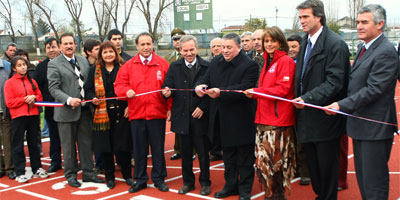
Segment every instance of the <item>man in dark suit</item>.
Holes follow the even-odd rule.
[[[301,46],[300,52],[297,59],[295,77],[295,101],[309,103],[317,105],[325,106],[345,97],[348,83],[348,72],[350,68],[348,47],[339,35],[330,30],[326,25],[326,21],[323,3],[319,0],[307,0],[297,6],[299,12],[299,16],[303,31],[307,33],[304,37]],[[317,199],[337,199],[339,164],[340,140],[341,136],[345,133],[345,116],[327,116],[324,111],[304,106],[300,104],[294,104],[296,107],[298,142],[303,143],[306,155],[312,185],[314,192],[318,195]]]
[[[254,178],[254,169],[253,165],[255,160],[254,151],[256,129],[254,124],[256,103],[253,99],[248,99],[243,93],[229,92],[225,92],[220,90],[243,90],[255,87],[258,77],[258,65],[245,54],[240,45],[240,38],[236,33],[231,33],[223,36],[223,56],[217,57],[213,59],[207,72],[196,84],[196,92],[198,96],[202,97],[206,94],[211,97],[209,111],[209,128],[211,139],[214,134],[220,134],[223,157],[225,168],[224,176],[226,182],[223,190],[215,193],[214,197],[219,198],[223,198],[240,193],[240,200],[249,199]]]
[[[397,79],[399,59],[393,46],[383,34],[383,29],[386,22],[386,12],[384,8],[379,5],[373,4],[365,6],[358,11],[357,24],[357,30],[359,39],[365,41],[360,46],[354,63],[350,72],[350,78],[347,97],[326,107],[331,108],[359,116],[393,124],[397,124],[396,111],[394,96]],[[397,127],[393,125],[387,125],[349,117],[347,119],[347,133],[353,140],[354,160],[357,179],[361,194],[363,199],[388,199],[389,187],[389,174],[388,163],[391,151],[393,141],[394,133],[397,132]],[[330,112],[326,113],[335,114]]]
[[[172,91],[168,88],[190,89],[194,88],[194,84],[203,76],[209,67],[209,63],[197,55],[198,48],[197,39],[191,35],[184,35],[180,40],[180,48],[183,58],[171,64],[165,79],[163,86],[164,87],[163,94],[166,98],[171,97],[173,98],[172,106],[171,131],[175,132],[179,137],[181,142],[182,168],[182,172],[184,185],[178,192],[180,194],[185,194],[195,189],[195,176],[193,172],[193,147],[196,147],[200,165],[200,172],[199,181],[201,185],[200,195],[206,195],[210,194],[210,185],[209,160],[208,151],[209,147],[208,126],[208,108],[209,98],[199,98],[194,92],[180,91]]]
[[[54,97],[56,101],[61,102],[66,105],[63,107],[56,107],[54,110],[54,119],[58,124],[59,133],[63,150],[64,164],[64,174],[70,186],[79,188],[81,184],[77,180],[77,171],[74,162],[76,155],[75,145],[78,145],[80,163],[83,170],[82,181],[100,183],[104,182],[104,180],[97,178],[93,170],[93,166],[91,144],[91,137],[92,115],[88,104],[81,103],[85,96],[84,85],[87,79],[90,66],[86,58],[74,55],[76,44],[73,34],[65,33],[60,36],[60,46],[62,54],[49,62],[47,75],[49,86],[50,95]]]
[[[59,43],[56,38],[48,38],[44,43],[46,53],[48,57],[40,63],[36,67],[34,79],[36,80],[40,90],[43,96],[43,101],[53,102],[54,100],[49,91],[48,86],[47,72],[48,70],[48,63],[53,59],[60,55]],[[53,118],[54,111],[54,107],[46,107],[44,113],[44,117],[48,125],[50,134],[50,148],[49,152],[51,160],[51,164],[47,171],[51,173],[58,171],[61,167],[61,145],[60,138],[58,130],[57,122]]]

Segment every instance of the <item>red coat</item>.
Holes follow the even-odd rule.
[[[259,78],[259,88],[254,88],[255,92],[263,93],[289,99],[294,99],[294,80],[295,68],[296,66],[292,58],[286,55],[286,53],[282,51],[276,50],[270,66],[266,66],[267,62],[265,63]],[[257,99],[257,107],[255,123],[260,124],[274,126],[291,126],[295,125],[295,108],[291,103],[267,98],[259,95],[255,95],[252,97]],[[268,52],[264,52],[265,61],[267,59]]]
[[[29,106],[25,101],[25,96],[30,95],[35,95],[36,97],[35,101],[42,101],[43,99],[39,88],[35,80],[32,79],[33,84],[36,86],[36,90],[33,90],[32,85],[27,77],[19,75],[20,74],[15,73],[14,76],[9,79],[5,82],[4,90],[6,106],[10,109],[11,118],[14,119],[23,116],[28,116],[39,115],[39,111],[37,106]]]
[[[137,94],[138,94],[161,89],[169,66],[167,61],[154,53],[152,55],[152,59],[145,67],[142,63],[138,54],[123,65],[121,67],[118,72],[114,85],[115,94],[120,97],[126,96],[127,91],[131,89]],[[144,119],[148,120],[155,119],[166,119],[166,115],[168,108],[166,99],[162,96],[161,92],[154,93],[136,97],[128,100],[129,114],[129,120],[140,119]]]

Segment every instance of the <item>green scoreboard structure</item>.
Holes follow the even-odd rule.
[[[183,30],[204,29],[212,29],[213,27],[212,1],[213,0],[174,0],[174,22],[175,26]]]

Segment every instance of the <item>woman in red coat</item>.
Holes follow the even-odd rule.
[[[12,59],[11,64],[12,71],[16,73],[12,77],[5,82],[4,90],[6,106],[9,108],[12,120],[11,122],[12,138],[12,151],[13,161],[15,168],[17,182],[22,183],[26,182],[29,180],[25,175],[25,168],[26,162],[24,150],[24,137],[26,131],[26,136],[31,164],[33,174],[33,177],[47,178],[49,176],[42,167],[40,159],[39,141],[38,140],[37,134],[39,130],[39,114],[38,107],[33,104],[37,101],[42,101],[42,95],[35,80],[32,79],[27,72],[28,61],[24,58],[20,56],[17,56]]]
[[[265,199],[272,199],[277,200],[286,199],[285,194],[285,187],[290,188],[290,181],[294,176],[295,170],[295,152],[294,139],[295,111],[293,105],[287,102],[276,100],[251,93],[254,92],[263,93],[289,99],[294,99],[294,84],[295,62],[287,54],[289,48],[285,36],[279,28],[274,26],[265,30],[262,37],[265,63],[260,75],[258,88],[249,89],[245,91],[247,97],[257,99],[257,108],[255,121],[257,127],[255,153],[256,159],[255,166],[257,175],[260,182],[264,187],[265,191]]]

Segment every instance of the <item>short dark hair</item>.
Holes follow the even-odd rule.
[[[153,34],[151,34],[147,32],[143,32],[138,35],[137,36],[135,40],[135,44],[137,45],[140,37],[143,36],[148,36],[152,39],[152,43],[154,43],[154,39],[152,35]]]
[[[230,33],[225,35],[224,35],[222,39],[229,40],[227,39],[232,40],[237,44],[235,45],[241,45],[241,39],[239,35],[235,33]]]
[[[111,40],[112,36],[115,35],[120,35],[122,39],[123,38],[125,37],[123,36],[122,32],[117,29],[113,29],[109,31],[107,37],[108,40]]]
[[[30,61],[29,56],[29,54],[26,50],[22,49],[17,49],[15,53],[15,56],[24,56],[22,55],[26,56],[28,61]]]
[[[302,37],[298,35],[292,35],[286,39],[288,40],[286,41],[297,41],[299,44],[300,45],[302,41]]]
[[[100,46],[101,42],[100,44],[100,41],[93,39],[88,39],[84,44],[84,51],[88,57],[88,51],[90,51],[90,53],[95,46]]]
[[[54,42],[52,41],[56,41],[57,46],[59,46],[59,42],[56,38],[53,37],[47,38],[44,43],[45,48],[47,44],[51,44],[50,45]]]
[[[97,61],[96,61],[98,65],[102,66],[100,67],[105,67],[105,62],[102,57],[101,55],[103,50],[106,48],[112,48],[115,53],[114,67],[116,65],[120,66],[125,62],[119,54],[116,48],[113,44],[113,43],[109,41],[106,41],[100,44],[99,55]]]
[[[60,43],[62,43],[62,38],[64,37],[68,37],[69,36],[73,38],[74,43],[76,43],[74,35],[71,33],[63,33],[60,37]]]
[[[12,42],[8,44],[6,48],[7,51],[10,46],[15,47],[16,47],[18,46],[14,43]]]
[[[289,46],[287,42],[284,34],[280,28],[276,26],[271,26],[273,27],[267,27],[264,32],[262,36],[262,47],[265,52],[264,42],[266,36],[269,36],[274,40],[278,42],[279,42],[280,46],[279,50],[284,51],[287,53],[289,50]]]
[[[307,0],[303,2],[296,7],[297,10],[302,9],[304,9],[311,8],[314,16],[321,17],[320,22],[323,27],[326,23],[326,18],[324,10],[324,5],[322,1],[318,0]]]

